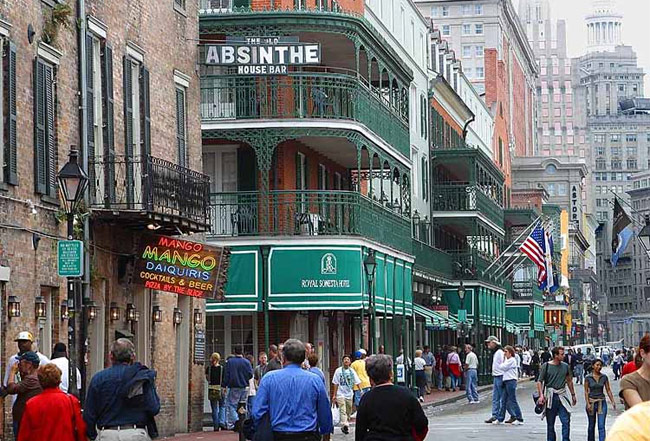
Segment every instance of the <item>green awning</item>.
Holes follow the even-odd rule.
[[[507,332],[512,333],[517,333],[521,332],[521,331],[520,327],[516,324],[510,321],[506,321],[505,327]]]
[[[430,309],[418,304],[413,303],[413,310],[415,314],[425,319],[425,327],[429,328],[440,329],[455,329],[460,321],[452,317],[447,318],[438,312]]]
[[[252,312],[261,311],[261,257],[257,248],[247,248],[243,247],[231,250],[230,261],[228,271],[227,282],[224,288],[224,298],[223,302],[207,300],[206,311],[208,313],[239,312]]]

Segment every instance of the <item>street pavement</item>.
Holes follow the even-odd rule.
[[[469,405],[465,399],[443,405],[425,406],[425,412],[429,420],[429,431],[426,440],[437,441],[444,437],[444,441],[463,441],[467,440],[502,441],[512,437],[513,441],[546,441],[546,420],[542,421],[534,412],[532,396],[536,384],[531,381],[523,381],[518,385],[518,399],[524,418],[524,425],[519,426],[487,424],[483,422],[491,416],[491,389],[480,394],[481,403],[477,405]],[[578,403],[573,410],[571,421],[571,441],[583,441],[587,439],[587,421],[583,387],[575,384]],[[239,437],[232,432],[206,432],[180,435],[171,439],[177,441],[201,440],[206,441],[235,441]],[[610,428],[615,419],[621,412],[622,406],[618,397],[619,386],[618,381],[613,381],[612,369],[606,369],[617,404],[617,410],[613,411],[610,405],[606,427]],[[349,434],[345,436],[337,426],[332,441],[354,441],[354,424]],[[561,441],[561,425],[558,417],[556,424],[557,439]],[[440,401],[446,401],[452,394],[441,397]]]
[[[477,405],[469,405],[465,399],[443,406],[427,407],[426,412],[429,421],[429,431],[426,440],[440,440],[443,435],[445,441],[462,441],[466,440],[501,441],[510,438],[517,441],[531,440],[540,441],[546,441],[546,420],[542,420],[534,412],[532,394],[535,389],[535,383],[529,381],[518,384],[518,401],[524,417],[524,425],[519,426],[487,424],[483,422],[491,416],[491,391],[482,393],[480,397],[481,403]],[[587,439],[587,420],[583,386],[575,385],[578,402],[572,413],[570,434],[572,441],[582,441]],[[617,396],[619,388],[618,381],[613,381],[613,375],[611,369],[607,370],[614,395],[617,402],[617,410],[613,411],[610,406],[607,422],[607,428],[611,427],[617,415],[621,413],[622,406]],[[353,429],[348,436],[341,433],[340,428],[336,428],[333,440],[339,441],[352,440]],[[561,425],[558,417],[556,424],[557,439],[561,441]]]

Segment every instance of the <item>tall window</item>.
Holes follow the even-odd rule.
[[[56,112],[55,69],[53,65],[38,57],[34,63],[34,105],[35,109],[34,120],[35,128],[34,132],[35,164],[35,191],[40,194],[56,198],[57,190],[56,175],[58,171],[58,163],[56,128]]]
[[[443,25],[442,28],[442,35],[445,36],[449,36],[450,34],[450,25]]]
[[[475,34],[478,35],[482,35],[483,33],[483,24],[475,24]]]
[[[178,164],[183,167],[188,167],[187,146],[186,133],[187,131],[186,92],[185,88],[176,86],[176,134],[177,142]]]
[[[2,170],[0,173],[0,183],[5,183],[14,185],[18,185],[17,168],[17,122],[16,99],[16,47],[12,42],[0,40],[0,48],[4,48],[2,55],[2,63],[0,63],[0,142],[2,142],[2,148],[0,148],[0,165],[2,165]]]
[[[144,202],[143,185],[146,181],[143,175],[143,163],[148,160],[148,156],[151,152],[150,145],[150,113],[149,90],[149,72],[140,61],[136,60],[130,56],[124,56],[123,63],[124,98],[125,132],[125,152],[127,160],[127,176],[128,202],[138,205]]]

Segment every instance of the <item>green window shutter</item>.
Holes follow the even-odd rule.
[[[47,156],[47,195],[55,197],[58,191],[58,184],[56,178],[58,171],[58,152],[56,134],[56,123],[55,119],[56,115],[56,111],[54,75],[54,68],[46,64],[45,69],[45,96],[46,126],[47,136],[46,140]]]
[[[94,122],[95,117],[94,112],[94,99],[95,95],[94,84],[94,68],[93,70],[94,50],[93,39],[91,35],[87,33],[86,38],[86,57],[87,61],[86,65],[87,77],[87,96],[86,100],[87,116],[87,141],[88,157],[92,161],[95,155],[95,145]],[[94,194],[95,190],[95,171],[93,167],[89,167],[88,171],[90,194]]]
[[[185,105],[185,91],[180,88],[176,88],[176,113],[177,117],[176,120],[178,156],[178,165],[185,167],[187,166],[186,137]]]
[[[323,172],[323,169],[319,164],[318,169],[318,187],[316,187],[320,190],[324,190],[326,188],[322,186],[324,176]]]
[[[141,65],[140,76],[141,121],[142,141],[143,146],[142,150],[145,155],[151,155],[151,139],[150,116],[150,96],[149,89],[150,85],[149,80],[149,70]]]
[[[105,202],[108,204],[115,201],[115,158],[114,135],[114,111],[113,88],[113,78],[112,49],[109,45],[105,45],[101,59],[102,68],[102,98],[103,120],[103,142],[104,150],[103,155],[104,159],[105,187]]]
[[[304,175],[305,188],[307,191],[310,187],[309,176],[308,158],[309,157],[305,156],[304,167],[303,171]]]
[[[8,110],[6,119],[4,137],[5,135],[5,150],[4,154],[5,162],[3,171],[5,180],[8,184],[18,185],[17,166],[17,116],[16,93],[17,89],[16,84],[16,48],[15,44],[11,42],[7,42],[5,46],[6,54],[3,61],[6,81],[5,82],[7,102],[6,109]]]
[[[134,177],[133,162],[134,161],[133,154],[133,113],[132,80],[132,64],[130,59],[126,55],[123,59],[123,87],[125,126],[125,150],[126,160],[127,202],[129,205],[133,203],[133,192],[134,188],[133,181]]]
[[[47,165],[46,134],[46,120],[45,97],[45,65],[36,58],[34,62],[34,145],[35,152],[34,163],[35,191],[41,194],[46,194],[47,190]]]

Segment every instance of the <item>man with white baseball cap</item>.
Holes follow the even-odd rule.
[[[6,366],[3,386],[7,386],[11,369],[13,365],[19,361],[19,357],[25,352],[32,351],[32,347],[34,342],[34,337],[32,333],[28,331],[22,331],[17,336],[14,341],[17,342],[18,348],[18,353],[11,356]],[[48,364],[50,360],[44,355],[37,351],[35,351],[40,360],[40,365]]]
[[[484,341],[489,350],[493,352],[492,372],[493,380],[492,411],[491,417],[487,420],[485,422],[489,424],[500,424],[499,417],[505,404],[505,397],[503,385],[503,371],[500,367],[505,358],[504,352],[501,348],[501,344],[499,340],[496,336],[491,335]]]

